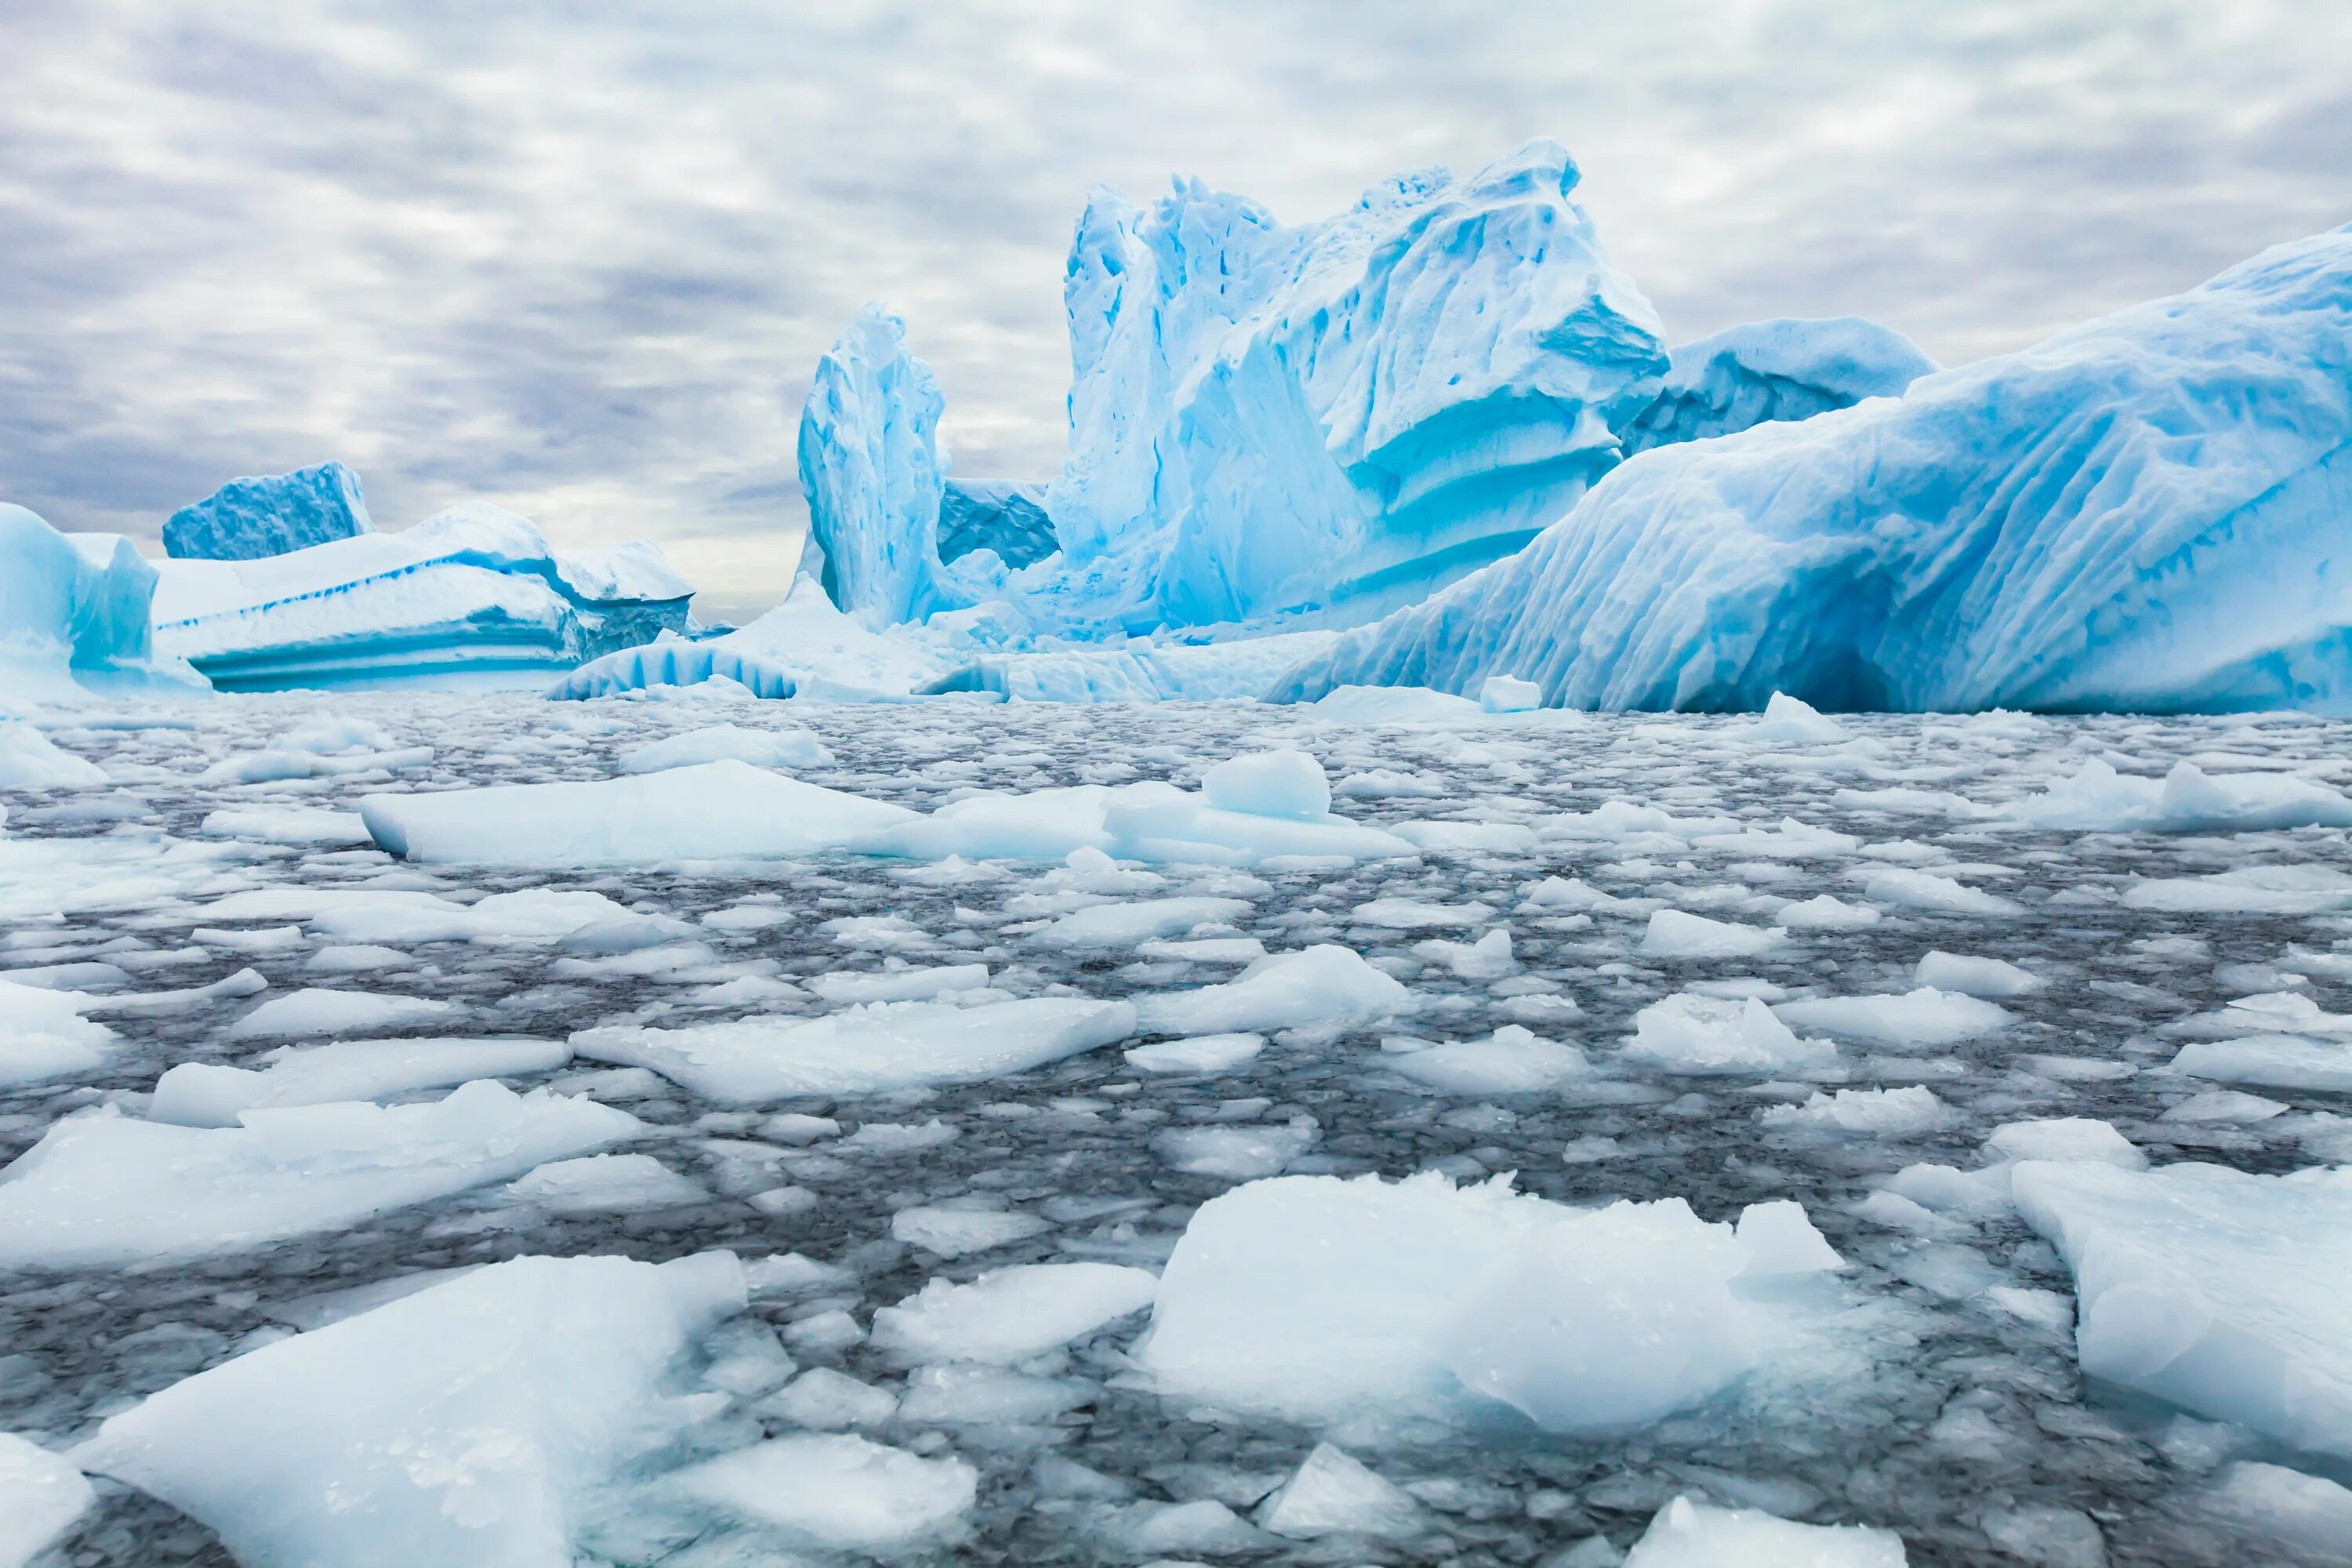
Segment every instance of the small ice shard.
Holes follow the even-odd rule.
[[[874,1314],[874,1346],[901,1362],[919,1364],[957,1362],[1010,1365],[1061,1347],[1152,1304],[1159,1280],[1146,1270],[1103,1262],[1020,1265],[987,1272],[963,1285],[935,1278],[915,1295]]]

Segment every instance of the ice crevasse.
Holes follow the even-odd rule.
[[[2352,487],[2352,227],[2274,247],[2189,292],[2096,320],[2028,350],[1919,379],[1901,396],[1642,454],[1614,471],[1522,552],[1343,638],[1283,678],[1271,695],[1311,700],[1344,684],[1418,685],[1467,692],[1496,673],[1537,680],[1550,704],[1597,709],[1756,709],[1777,689],[1827,708],[1913,710],[2352,710],[2352,589],[2336,561]]]

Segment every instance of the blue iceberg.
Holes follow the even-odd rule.
[[[221,689],[234,690],[369,687],[400,683],[488,687],[534,686],[603,654],[688,629],[688,603],[694,590],[649,542],[638,542],[598,551],[556,552],[531,521],[486,501],[463,502],[404,531],[361,534],[258,560],[163,562],[153,609],[157,646],[194,665]]]
[[[991,550],[1007,568],[1027,567],[1057,552],[1059,545],[1045,505],[1045,485],[987,479],[950,479],[944,482],[936,538],[940,560],[951,563],[981,550]]]
[[[173,559],[256,560],[374,531],[356,473],[340,462],[332,461],[281,475],[234,479],[204,500],[180,510],[166,520],[162,531],[166,553]]]
[[[1661,446],[1730,434],[1769,421],[1801,420],[1870,398],[1900,395],[1913,381],[1939,368],[1913,342],[1897,331],[1859,317],[1780,319],[1736,326],[1671,350],[1671,368],[1656,398],[1623,432],[1626,456]]]
[[[71,702],[95,693],[114,694],[152,689],[201,689],[205,682],[184,664],[156,657],[152,643],[150,610],[158,575],[125,537],[110,534],[63,534],[24,507],[0,502],[0,710],[19,701]]]
[[[2340,567],[2352,488],[2352,226],[2273,248],[2189,292],[2086,323],[2029,350],[1920,378],[1902,396],[1645,452],[1615,470],[1523,552],[1341,639],[1276,683],[1275,697],[1312,700],[1346,684],[1414,685],[1470,693],[1494,674],[1534,679],[1550,705],[1613,710],[1759,709],[1776,689],[1832,709],[2125,710],[2352,710],[2352,580]]]

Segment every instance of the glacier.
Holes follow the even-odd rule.
[[[1657,397],[1623,432],[1626,457],[1657,447],[1735,433],[1763,422],[1800,420],[1873,397],[1898,396],[1916,379],[1939,368],[1904,334],[1861,317],[1780,319],[1736,326],[1671,350],[1669,370]]]
[[[357,474],[340,462],[332,461],[279,475],[233,479],[204,500],[176,510],[163,525],[162,537],[167,555],[175,559],[253,560],[374,531]]]
[[[1495,674],[1536,680],[1552,705],[1591,709],[1755,710],[1777,690],[1829,709],[2114,710],[2352,710],[2352,594],[2334,565],[2352,479],[2352,226],[2275,247],[2183,294],[2101,318],[2025,351],[1923,377],[1899,396],[1650,451],[1626,461],[1520,553],[1345,637],[1278,681],[1271,696],[1310,700],[1345,685],[1413,685],[1466,693]]]
[[[651,543],[635,542],[603,550],[557,552],[530,520],[479,500],[466,501],[398,531],[363,533],[257,560],[169,560],[159,564],[153,608],[156,645],[229,690],[365,687],[415,682],[464,686],[536,685],[604,653],[688,630],[688,602],[694,590]]]
[[[200,689],[205,682],[185,664],[154,651],[149,607],[157,589],[158,573],[124,537],[111,534],[63,534],[26,508],[0,501],[0,715],[31,702],[76,703],[95,695]]]

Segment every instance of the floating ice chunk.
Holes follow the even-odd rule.
[[[1256,816],[1316,820],[1329,815],[1331,795],[1328,780],[1319,761],[1297,750],[1281,750],[1239,755],[1211,766],[1202,777],[1202,793],[1208,805],[1216,809]]]
[[[89,1509],[96,1495],[81,1473],[71,1462],[14,1435],[0,1433],[0,1568],[23,1568],[62,1534]]]
[[[2200,1124],[2247,1125],[2268,1120],[2290,1110],[2284,1103],[2236,1090],[2206,1090],[2165,1110],[2159,1121]]]
[[[1774,1106],[1760,1113],[1763,1125],[1775,1129],[1812,1128],[1889,1137],[1906,1137],[1935,1130],[1951,1119],[1951,1109],[1922,1085],[1893,1089],[1838,1089],[1832,1097],[1815,1092],[1803,1105]]]
[[[1841,857],[1854,853],[1861,842],[1853,836],[1808,825],[1793,817],[1784,817],[1777,830],[1750,826],[1733,833],[1701,832],[1693,838],[1694,847],[1717,853],[1774,859],[1805,859]]]
[[[1508,1025],[1497,1028],[1488,1039],[1451,1042],[1383,1058],[1381,1065],[1387,1070],[1447,1094],[1492,1095],[1540,1092],[1591,1074],[1591,1067],[1580,1048],[1540,1039],[1523,1026]]]
[[[199,782],[208,784],[257,784],[302,779],[336,777],[383,771],[391,772],[423,766],[434,760],[434,749],[424,746],[366,753],[323,754],[279,746],[259,752],[232,754],[211,765],[200,775]]]
[[[7,670],[0,710],[14,710],[26,701],[83,703],[93,691],[108,695],[140,689],[200,690],[205,683],[184,663],[153,655],[152,603],[158,574],[126,537],[106,534],[63,535],[24,507],[0,502],[0,664]]]
[[[1423,687],[1402,685],[1339,685],[1325,693],[1312,704],[1317,717],[1342,723],[1378,725],[1456,725],[1476,722],[1485,711],[1472,700]]]
[[[1991,1002],[1924,986],[1899,995],[1866,995],[1821,998],[1779,1004],[1771,1010],[1787,1024],[1822,1030],[1837,1037],[1902,1050],[1942,1047],[1997,1032],[2014,1021],[2011,1014]]]
[[[629,1212],[709,1202],[711,1194],[698,1184],[676,1173],[647,1153],[593,1155],[541,1164],[507,1186],[508,1195],[557,1215]]]
[[[723,760],[608,781],[501,785],[424,794],[367,795],[359,805],[375,843],[394,855],[415,861],[571,867],[653,863],[681,859],[772,858],[834,850],[915,817],[908,809],[796,781],[739,761]]]
[[[1880,910],[1869,905],[1850,905],[1828,894],[1784,905],[1772,918],[1780,927],[1800,931],[1837,931],[1864,929],[1877,924],[1882,918]]]
[[[1716,921],[1673,909],[1654,910],[1638,951],[1645,958],[1666,960],[1706,960],[1747,957],[1774,951],[1787,944],[1786,931],[1780,928],[1762,928]]]
[[[1151,1140],[1154,1152],[1171,1168],[1184,1173],[1239,1182],[1278,1174],[1313,1145],[1318,1128],[1311,1118],[1301,1116],[1280,1127],[1242,1125],[1182,1128],[1161,1131]]]
[[[110,777],[101,767],[55,744],[33,724],[22,721],[0,720],[0,789],[33,791],[79,789],[107,784]]]
[[[93,999],[77,993],[25,985],[0,978],[0,1089],[93,1070],[110,1056],[115,1037],[113,1030],[81,1016]]]
[[[898,1413],[899,1420],[911,1425],[985,1426],[1044,1423],[1094,1401],[1100,1392],[1094,1384],[1078,1379],[1035,1376],[989,1366],[953,1365],[920,1368],[911,1374]]]
[[[146,1016],[169,1016],[193,1012],[215,1000],[247,996],[267,989],[267,983],[258,972],[247,967],[205,985],[173,990],[82,997],[79,1006],[84,1014]]]
[[[1260,1553],[1280,1544],[1276,1539],[1247,1523],[1223,1503],[1205,1499],[1183,1503],[1140,1502],[1114,1510],[1103,1532],[1108,1543],[1123,1557],[1147,1561],[1147,1568],[1186,1568],[1203,1558]]]
[[[1379,899],[1357,905],[1349,916],[1354,922],[1401,931],[1474,927],[1492,921],[1496,911],[1485,903],[1443,904],[1406,899]]]
[[[1787,1521],[1759,1510],[1722,1509],[1695,1503],[1679,1496],[1661,1510],[1625,1560],[1624,1568],[1906,1568],[1906,1555],[1901,1537],[1893,1531],[1862,1526],[1815,1526]]]
[[[1274,955],[1252,964],[1234,982],[1137,998],[1136,1010],[1140,1027],[1150,1032],[1176,1035],[1268,1030],[1309,1026],[1341,1026],[1372,1022],[1409,1007],[1412,999],[1407,988],[1345,947],[1323,943],[1295,953]]]
[[[1792,1200],[1776,1200],[1748,1205],[1741,1213],[1735,1226],[1735,1247],[1741,1259],[1736,1277],[1748,1279],[1769,1279],[1840,1270],[1846,1265],[1811,1222],[1801,1205]]]
[[[2227,1040],[2192,1042],[2178,1053],[2171,1065],[2175,1071],[2210,1081],[2326,1092],[2352,1092],[2352,1043],[2325,1042],[2284,1035],[2256,1035]]]
[[[1129,1003],[1046,997],[962,1006],[941,1003],[882,1003],[857,1006],[814,1020],[761,1017],[676,1029],[612,1026],[575,1033],[570,1042],[577,1054],[590,1059],[652,1068],[699,1095],[726,1103],[754,1104],[801,1095],[857,1094],[939,1084],[978,1082],[1011,1075],[1099,1047],[1134,1033],[1138,1013]]]
[[[946,1259],[988,1250],[1038,1236],[1052,1228],[1049,1223],[1034,1215],[1013,1212],[920,1206],[900,1209],[891,1216],[891,1237],[913,1245]]]
[[[2122,903],[2129,909],[2183,913],[2222,913],[2308,915],[2352,909],[2352,877],[2330,867],[2315,864],[2258,865],[2202,877],[2137,880],[2125,889]]]
[[[2101,1163],[2136,1172],[2146,1168],[2147,1157],[2108,1122],[2088,1118],[2054,1118],[2004,1123],[1987,1137],[1983,1145],[1988,1155],[1995,1160]]]
[[[1507,928],[1498,927],[1469,943],[1433,939],[1416,943],[1413,951],[1421,959],[1443,963],[1460,978],[1490,981],[1507,975],[1518,967],[1514,956],[1512,935]]]
[[[1782,691],[1774,691],[1759,720],[1735,727],[1734,733],[1749,742],[1793,744],[1822,744],[1841,742],[1850,738],[1846,730],[1833,720],[1819,712],[1813,706]]]
[[[2146,1172],[2100,1164],[2027,1162],[2013,1172],[2012,1191],[2020,1214],[2059,1249],[2074,1272],[2079,1305],[2078,1354],[2084,1373],[2157,1396],[2199,1415],[2249,1426],[2293,1447],[2352,1457],[2352,1167],[2314,1168],[2282,1176],[2254,1175],[2214,1165],[2178,1164]]]
[[[1247,915],[1253,907],[1246,900],[1195,896],[1094,905],[1061,917],[1034,934],[1036,941],[1072,948],[1132,946],[1147,940],[1184,932],[1201,925],[1226,925]]]
[[[1839,1058],[1834,1044],[1825,1039],[1801,1039],[1758,997],[1736,1000],[1687,993],[1677,994],[1642,1010],[1636,1016],[1636,1031],[1621,1054],[1682,1075],[1770,1074],[1833,1066]]]
[[[1989,917],[2014,916],[2022,910],[2011,900],[1932,872],[1906,868],[1883,868],[1856,871],[1866,897],[1882,903],[1932,913]]]
[[[1753,1251],[1741,1248],[1731,1226],[1702,1224],[1679,1199],[1584,1212],[1511,1192],[1505,1179],[1460,1189],[1433,1173],[1399,1182],[1296,1175],[1250,1183],[1198,1209],[1165,1268],[1150,1331],[1134,1353],[1164,1393],[1234,1409],[1321,1422],[1368,1409],[1465,1412],[1471,1392],[1507,1401],[1555,1430],[1591,1431],[1635,1425],[1717,1395],[1753,1366],[1761,1330],[1733,1282],[1758,1251],[1783,1259],[1794,1250],[1768,1219]]]
[[[1915,968],[1915,978],[1920,986],[1982,998],[2005,999],[2026,994],[2042,988],[2043,981],[2029,971],[2000,959],[1959,955],[1933,950],[1920,959]]]
[[[2304,1037],[2352,1037],[2352,1015],[2328,1014],[2310,996],[2299,991],[2276,991],[2235,998],[2221,1009],[2166,1024],[2163,1033],[2178,1036],[2231,1038],[2242,1036],[2289,1032]]]
[[[1148,1072],[1205,1074],[1222,1072],[1254,1058],[1265,1047],[1265,1036],[1255,1033],[1226,1033],[1157,1042],[1124,1052],[1125,1059],[1132,1066]]]
[[[562,1042],[514,1037],[343,1042],[311,1047],[281,1047],[263,1057],[264,1069],[184,1062],[168,1069],[157,1083],[148,1112],[150,1120],[190,1127],[232,1127],[248,1110],[367,1100],[470,1081],[551,1071],[571,1060],[571,1048]]]
[[[1487,678],[1480,686],[1479,705],[1483,711],[1493,714],[1511,713],[1535,710],[1543,707],[1543,693],[1540,685],[1508,675],[1495,675]]]
[[[838,1430],[852,1426],[876,1426],[890,1419],[898,1403],[892,1394],[833,1369],[819,1367],[804,1372],[787,1387],[761,1402],[761,1411],[772,1413],[799,1426],[819,1431]]]
[[[1614,909],[1622,900],[1591,887],[1580,879],[1548,877],[1526,889],[1519,909],[1520,912],[1585,912]]]
[[[2228,1465],[2215,1479],[2203,1501],[2210,1512],[2258,1538],[2307,1552],[2325,1562],[2352,1559],[2352,1490],[2332,1480],[2267,1463],[2242,1461]]]
[[[335,1036],[376,1029],[418,1026],[464,1011],[458,1004],[432,999],[313,988],[307,988],[261,1004],[233,1024],[228,1032],[235,1038],[298,1035]]]
[[[2076,773],[2010,807],[2012,819],[2032,827],[2113,832],[2250,832],[2313,826],[2352,826],[2352,801],[2335,790],[2290,773],[2264,773],[2209,776],[2192,762],[2179,762],[2162,781],[2121,774],[2104,760],[2094,758]]]
[[[698,729],[632,749],[620,756],[618,766],[625,774],[639,774],[730,760],[771,769],[820,766],[833,762],[832,753],[815,735],[806,731],[777,731],[723,724]]]
[[[121,1117],[104,1110],[61,1121],[0,1174],[0,1263],[51,1268],[151,1263],[253,1249],[287,1237],[351,1226],[373,1215],[439,1198],[633,1137],[641,1124],[621,1110],[541,1090],[521,1098],[493,1082],[477,1080],[437,1102],[390,1108],[348,1103],[247,1111],[239,1128],[197,1130]]]
[[[1061,858],[1083,849],[1144,862],[1247,865],[1279,857],[1300,856],[1340,859],[1371,859],[1412,856],[1416,847],[1396,834],[1331,814],[1316,816],[1274,816],[1217,808],[1202,796],[1160,782],[1111,787],[1088,785],[972,796],[943,805],[928,816],[862,839],[857,847],[869,852],[940,860],[951,855],[969,858]]]
[[[619,1258],[524,1258],[490,1266],[313,1331],[279,1341],[174,1384],[106,1423],[73,1457],[87,1469],[130,1482],[205,1524],[243,1563],[331,1563],[346,1568],[567,1568],[575,1561],[574,1532],[615,1470],[666,1437],[684,1414],[662,1401],[662,1376],[704,1331],[746,1304],[741,1272],[731,1255],[718,1252],[656,1266]]]
[[[262,842],[306,847],[369,844],[373,840],[360,815],[354,812],[295,806],[233,807],[211,812],[202,821],[200,831],[209,836],[251,839]]]
[[[1329,1535],[1382,1538],[1411,1537],[1427,1529],[1427,1516],[1412,1496],[1334,1446],[1318,1443],[1287,1481],[1267,1500],[1257,1522],[1275,1535],[1309,1541]]]
[[[864,973],[835,973],[816,976],[808,981],[808,988],[822,999],[834,1004],[930,1000],[955,993],[982,990],[988,985],[989,973],[986,964],[958,964],[929,967],[916,966]]]
[[[1017,1265],[984,1273],[967,1285],[933,1278],[914,1296],[875,1313],[872,1339],[876,1348],[909,1365],[961,1362],[995,1365],[1013,1364],[1062,1347],[1152,1304],[1159,1282],[1148,1270],[1102,1262]]]

